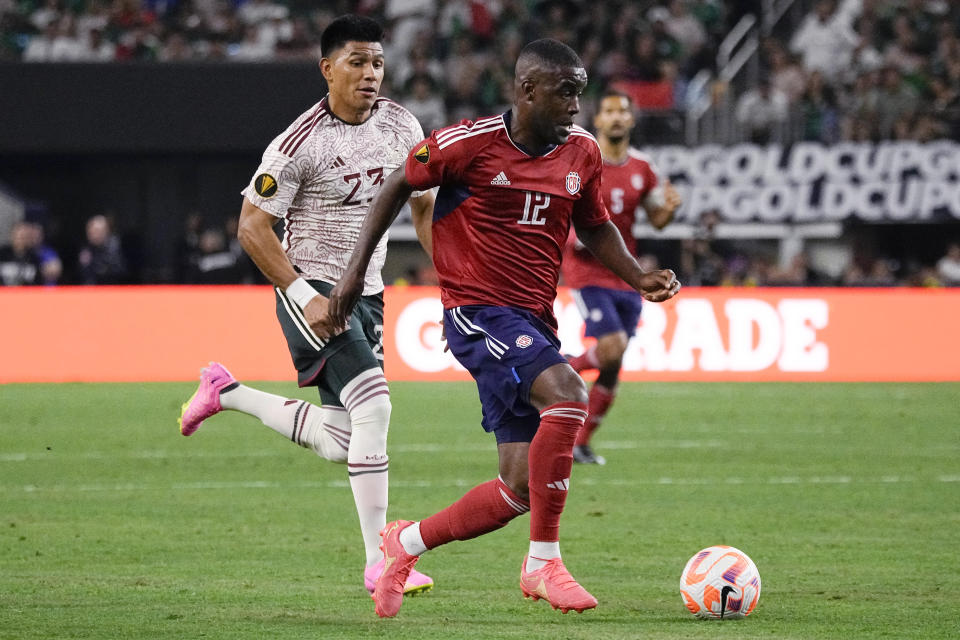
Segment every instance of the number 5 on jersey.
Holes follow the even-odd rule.
[[[540,212],[547,208],[550,202],[550,195],[538,192],[525,191],[526,196],[522,218],[518,222],[519,224],[534,225],[544,225],[546,222],[546,218],[540,217]]]

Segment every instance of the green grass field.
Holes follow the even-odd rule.
[[[451,544],[425,556],[418,567],[436,578],[435,591],[407,601],[396,620],[378,620],[361,584],[362,550],[345,469],[320,460],[245,416],[228,413],[214,418],[189,440],[176,431],[180,404],[195,388],[192,384],[0,386],[0,638],[552,638],[791,638],[960,638],[960,415],[960,385],[824,384],[627,384],[594,444],[609,461],[605,467],[575,467],[561,543],[568,568],[601,602],[594,612],[562,615],[541,602],[523,601],[516,580],[526,548],[528,517],[478,540]],[[472,384],[395,384],[391,440],[391,517],[426,517],[497,472],[493,439],[480,430],[478,406]],[[683,607],[678,591],[678,575],[691,554],[714,543],[738,546],[755,560],[764,582],[760,602],[750,619],[721,622],[695,620]],[[279,393],[298,393],[290,384],[264,383],[259,387]]]

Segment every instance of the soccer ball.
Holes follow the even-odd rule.
[[[701,550],[687,562],[680,579],[680,590],[684,603],[691,613],[700,618],[721,619],[733,619],[744,618],[752,612],[760,598],[761,580],[755,564],[745,553],[733,547],[718,545]]]

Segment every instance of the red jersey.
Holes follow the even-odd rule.
[[[636,243],[632,231],[637,209],[652,190],[658,186],[659,180],[651,159],[635,149],[629,148],[626,162],[616,165],[604,162],[601,188],[603,198],[612,220],[619,230],[628,249],[633,253]],[[575,234],[571,233],[564,251],[563,264],[563,276],[566,285],[578,289],[588,286],[595,286],[623,290],[633,290],[630,286],[608,269],[576,240]]]
[[[472,304],[516,307],[529,310],[555,328],[553,309],[563,248],[573,219],[585,228],[602,224],[609,218],[600,195],[602,158],[595,138],[583,129],[576,126],[567,141],[541,156],[530,155],[511,140],[509,133],[511,112],[504,115],[468,121],[436,131],[410,152],[405,165],[406,179],[417,191],[439,186],[432,222],[434,260],[445,309]]]

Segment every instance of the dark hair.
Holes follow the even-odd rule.
[[[612,87],[607,87],[600,95],[600,102],[609,97],[615,97],[625,99],[632,107],[633,103],[633,99],[628,93]]]
[[[545,38],[528,43],[521,51],[518,57],[518,61],[527,58],[535,58],[547,64],[560,67],[584,67],[583,63],[577,53],[567,45],[557,40]]]
[[[351,41],[360,42],[382,42],[384,35],[384,31],[381,25],[369,18],[352,14],[348,14],[339,17],[332,21],[324,30],[321,36],[321,55],[328,58],[337,50],[341,48]]]

